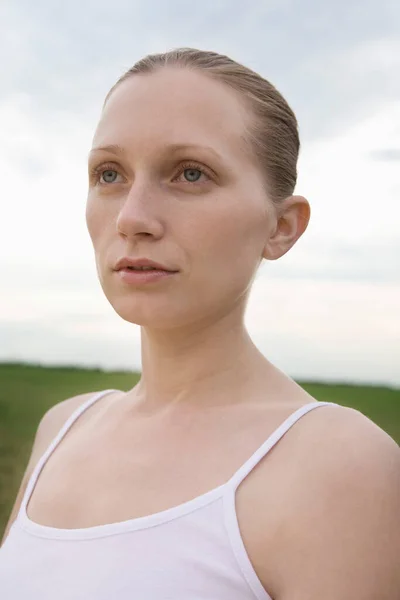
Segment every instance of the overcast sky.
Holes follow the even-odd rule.
[[[294,378],[375,383],[400,386],[400,2],[396,0],[300,0],[205,0],[193,3],[182,0],[95,0],[3,0],[0,9],[0,46],[3,66],[0,81],[0,158],[2,169],[0,237],[0,359],[134,369],[140,367],[139,328],[120,319],[106,300],[97,279],[93,253],[85,222],[87,154],[104,97],[121,74],[143,55],[185,45],[222,52],[258,71],[278,87],[298,115],[302,144],[297,191],[309,199],[313,213],[307,232],[286,256],[275,262],[266,263],[256,280],[245,321],[255,342],[270,360]]]

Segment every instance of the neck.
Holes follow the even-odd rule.
[[[243,398],[243,392],[250,386],[255,374],[261,370],[265,372],[268,362],[261,354],[250,338],[241,318],[236,314],[232,313],[214,322],[191,327],[191,331],[156,331],[145,328],[141,329],[142,347],[142,377],[134,392],[144,411],[155,412],[172,407],[177,404],[188,403],[192,406],[199,405],[232,404]]]

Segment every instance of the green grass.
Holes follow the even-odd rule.
[[[42,416],[51,406],[65,399],[78,394],[106,389],[115,389],[128,390],[135,385],[139,377],[138,373],[120,372],[106,372],[99,369],[84,369],[72,367],[46,367],[24,364],[0,363],[0,538],[5,527],[28,460],[37,426]],[[321,401],[329,401],[356,408],[375,422],[400,444],[400,390],[382,387],[339,385],[297,382],[314,397]]]

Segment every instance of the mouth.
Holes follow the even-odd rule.
[[[150,266],[144,267],[146,266],[141,267],[126,266],[124,269],[141,272],[142,271],[161,271],[170,272],[165,269],[154,267],[148,267]]]
[[[141,258],[125,257],[118,260],[114,268],[115,271],[127,270],[135,272],[159,271],[173,273],[179,272],[177,270],[169,268],[162,264],[153,261],[147,258]]]
[[[134,285],[140,285],[154,283],[160,281],[165,280],[174,276],[179,272],[177,271],[168,271],[160,268],[150,267],[139,267],[125,266],[116,271],[116,273],[125,284]]]

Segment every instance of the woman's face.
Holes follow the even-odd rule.
[[[248,291],[262,257],[274,214],[273,206],[266,196],[263,176],[245,141],[246,113],[236,94],[227,87],[203,74],[188,69],[164,68],[152,74],[131,76],[115,89],[107,102],[96,130],[89,159],[89,188],[86,213],[87,224],[94,248],[99,279],[106,296],[117,313],[126,321],[156,328],[179,327],[223,316],[241,303],[245,304]],[[178,272],[154,282],[127,284],[114,269],[118,259],[125,257],[150,259]]]

